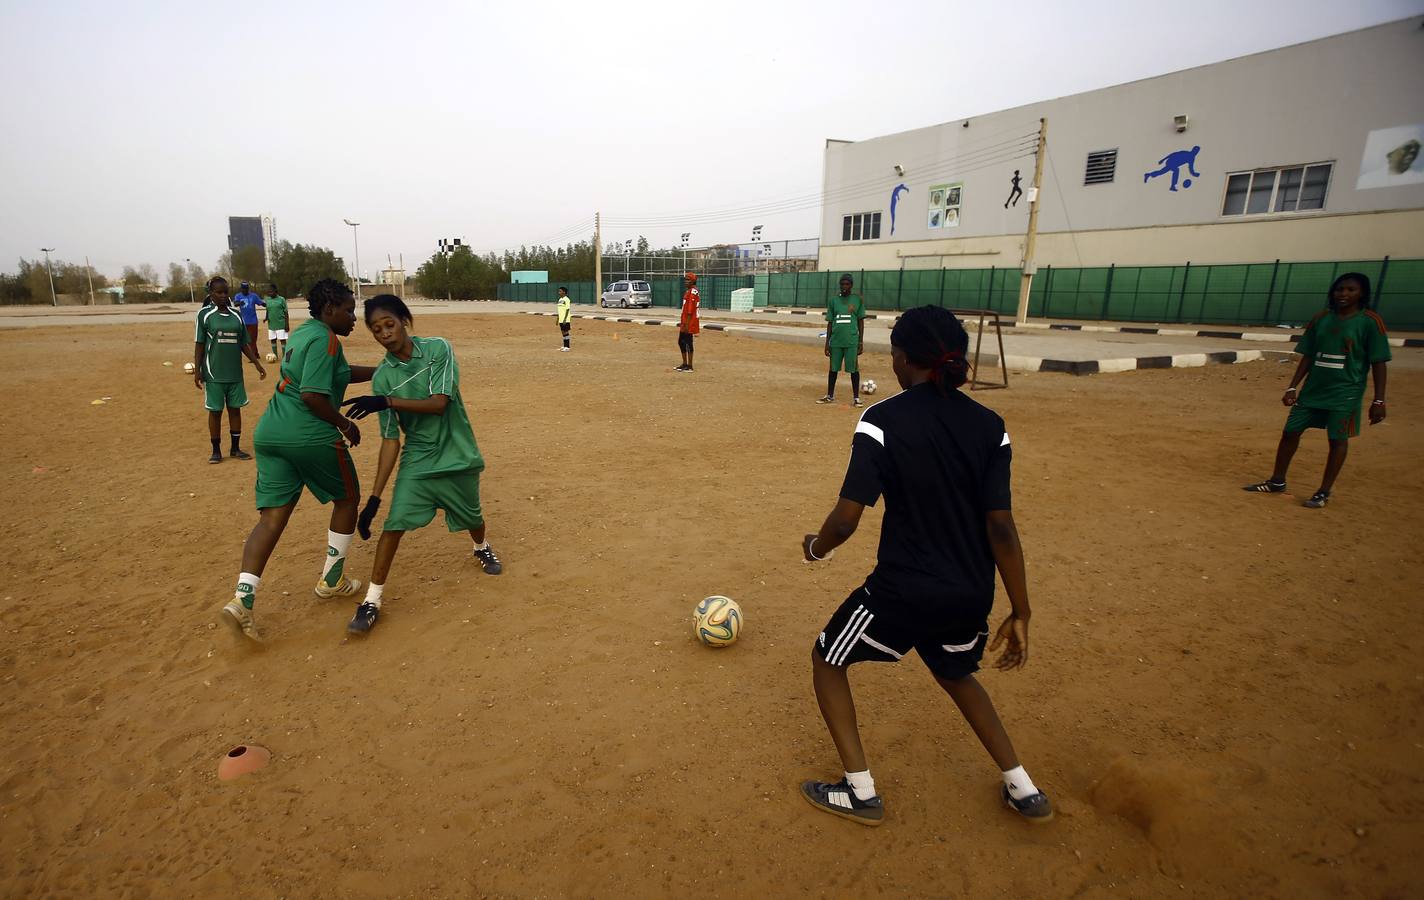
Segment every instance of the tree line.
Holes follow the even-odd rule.
[[[206,283],[211,275],[222,274],[234,287],[243,280],[262,287],[274,282],[285,295],[300,296],[315,282],[326,277],[345,282],[347,275],[341,260],[328,248],[278,240],[273,247],[273,263],[269,270],[260,248],[250,247],[222,254],[210,274],[195,262],[169,262],[166,272],[166,284],[161,282],[159,273],[151,263],[123,267],[121,279],[115,282],[91,268],[59,259],[52,260],[55,293],[88,296],[91,284],[95,292],[120,285],[124,286],[124,300],[128,303],[155,302],[186,302],[191,298],[201,301]],[[49,276],[43,259],[30,260],[21,258],[16,273],[0,273],[0,305],[47,304],[52,303]]]

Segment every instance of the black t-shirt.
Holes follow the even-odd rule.
[[[883,494],[886,500],[877,564],[865,584],[880,611],[900,610],[916,621],[943,622],[986,619],[994,597],[995,567],[985,525],[988,511],[1011,509],[1010,476],[1011,446],[1001,417],[957,390],[942,397],[932,383],[924,383],[865,409],[853,437],[851,458],[840,496],[872,507]]]

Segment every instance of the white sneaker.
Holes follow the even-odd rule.
[[[571,348],[567,347],[561,347],[559,352],[570,352]]]
[[[221,611],[221,619],[237,630],[238,634],[257,642],[261,642],[261,637],[256,628],[252,612],[237,599],[233,599],[228,602]]]
[[[316,596],[322,599],[348,598],[356,596],[364,584],[358,579],[347,578],[343,575],[341,580],[336,586],[327,586],[323,580],[319,580],[314,589]]]

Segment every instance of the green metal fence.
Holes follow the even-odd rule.
[[[1374,290],[1374,307],[1393,330],[1424,330],[1424,259],[1386,259],[1327,262],[1272,262],[1248,264],[1078,268],[1042,267],[1034,278],[1028,314],[1036,318],[1165,323],[1229,324],[1257,326],[1302,325],[1324,306],[1330,284],[1341,272],[1358,271],[1370,277]],[[924,305],[989,309],[1012,316],[1016,311],[1021,272],[1017,267],[982,269],[892,270],[853,270],[857,287],[871,309],[898,310]],[[841,271],[780,273],[756,276],[703,276],[698,283],[704,308],[728,310],[733,289],[755,287],[757,306],[822,308],[835,292]],[[567,287],[575,303],[596,304],[598,294],[592,281],[543,284],[499,284],[498,300],[553,302],[559,285]],[[655,307],[677,308],[684,290],[681,278],[650,278]]]
[[[1075,319],[1139,322],[1262,325],[1302,325],[1324,306],[1329,286],[1337,275],[1354,270],[1369,276],[1375,291],[1375,308],[1395,330],[1424,330],[1424,260],[1378,260],[1143,267],[1065,268],[1046,266],[1037,272],[1030,295],[1029,315],[1038,318]],[[1016,312],[1021,271],[1017,268],[852,271],[859,291],[872,309],[896,310],[925,305],[990,309],[1010,315]],[[841,272],[777,273],[766,277],[756,300],[759,306],[821,308],[836,289]]]

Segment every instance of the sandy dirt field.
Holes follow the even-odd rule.
[[[255,611],[269,643],[248,647],[214,623],[236,580],[241,544],[253,521],[253,463],[210,464],[201,397],[179,367],[191,353],[191,325],[49,327],[0,334],[4,578],[0,598],[0,895],[158,897],[619,896],[1418,897],[1424,817],[1424,605],[1423,373],[1397,372],[1389,384],[1393,419],[1357,440],[1330,508],[1302,509],[1324,463],[1324,435],[1312,433],[1298,457],[1290,496],[1246,496],[1238,486],[1269,474],[1289,367],[1275,363],[1089,377],[1014,375],[1012,389],[976,395],[1004,415],[1014,440],[1016,515],[1026,548],[1034,613],[1029,667],[982,675],[1033,777],[1056,801],[1057,821],[1035,829],[999,807],[994,765],[916,659],[854,671],[862,729],[888,821],[874,830],[816,813],[796,795],[799,781],[840,772],[811,691],[808,652],[823,621],[872,566],[880,512],[824,567],[802,566],[797,546],[835,502],[856,416],[846,403],[820,408],[825,362],[816,350],[714,333],[700,339],[696,374],[678,375],[674,330],[578,321],[572,354],[560,354],[553,320],[526,316],[418,317],[417,332],[450,337],[460,355],[464,395],[489,466],[482,484],[491,537],[507,573],[488,578],[440,523],[406,537],[389,582],[380,626],[366,641],[345,638],[352,605],[315,600],[328,511],[305,497],[267,570]],[[735,596],[747,616],[742,641],[723,652],[697,646],[689,624],[694,602],[713,592]],[[218,758],[242,741],[272,749],[270,768],[232,783],[216,780]],[[346,344],[353,362],[376,362],[379,349],[360,324]],[[249,378],[248,436],[273,388]],[[370,425],[355,457],[369,485],[378,445]],[[366,578],[375,543],[356,543],[349,571]],[[893,390],[888,357],[872,353],[867,372]]]

